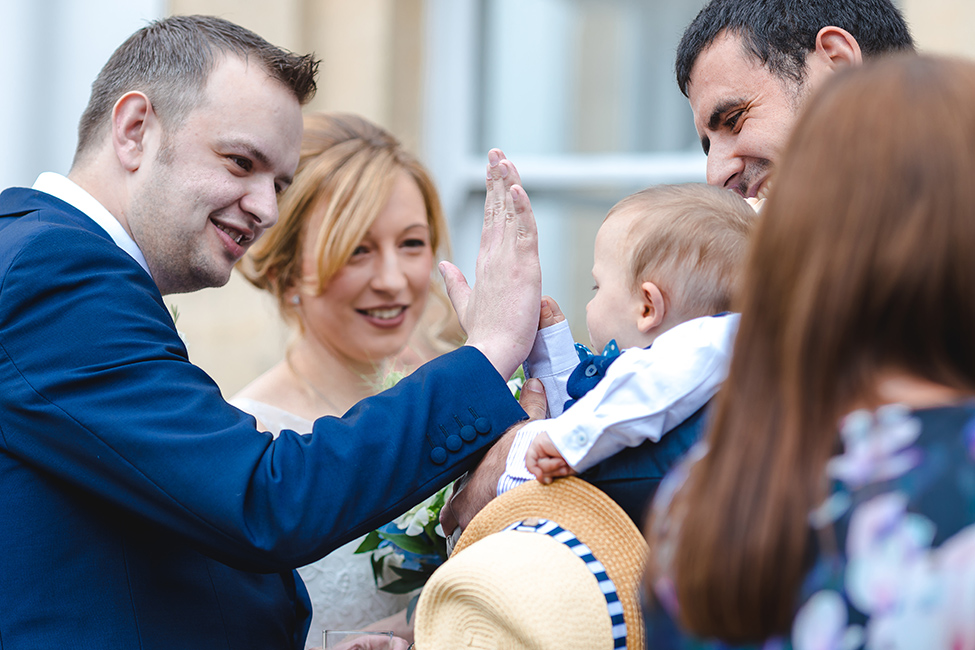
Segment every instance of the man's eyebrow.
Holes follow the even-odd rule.
[[[255,145],[246,141],[234,139],[230,139],[223,144],[229,148],[243,150],[245,154],[257,161],[260,165],[266,168],[272,167],[272,163],[267,154]],[[280,180],[286,185],[290,185],[293,181],[292,175],[280,176]]]
[[[721,122],[724,114],[730,110],[745,103],[744,98],[735,98],[733,99],[727,100],[716,106],[711,113],[707,123],[708,129],[713,131],[717,129]]]

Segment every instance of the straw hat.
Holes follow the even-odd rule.
[[[639,584],[648,550],[643,536],[623,510],[603,492],[581,479],[570,477],[545,485],[532,480],[492,500],[471,522],[459,540],[449,560],[434,573],[422,591],[416,613],[415,634],[416,650],[453,650],[458,648],[564,650],[593,650],[625,647],[631,650],[644,650],[644,628],[638,597]]]

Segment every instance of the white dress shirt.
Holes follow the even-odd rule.
[[[525,467],[525,455],[531,442],[538,433],[546,431],[567,463],[578,472],[582,472],[629,446],[634,447],[647,440],[657,441],[708,402],[727,376],[734,338],[740,318],[736,313],[698,318],[682,323],[664,333],[648,349],[632,348],[623,351],[618,359],[609,366],[603,379],[568,410],[553,418],[528,422],[516,435],[508,454],[505,472],[498,483],[498,495],[533,477]],[[525,365],[528,369],[545,373],[544,388],[559,381],[556,369],[564,367],[565,348],[572,349],[572,339],[567,327],[554,326],[538,331],[545,340],[543,349],[549,352],[559,350],[555,364],[546,363],[538,354]]]
[[[119,247],[127,253],[151,276],[147,263],[139,247],[120,223],[108,210],[86,191],[66,177],[54,172],[44,172],[38,177],[33,185],[32,189],[46,193],[67,203],[79,210],[91,219],[105,231]]]

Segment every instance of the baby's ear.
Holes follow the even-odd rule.
[[[663,323],[666,313],[666,304],[662,293],[655,283],[647,281],[641,284],[639,289],[641,303],[640,307],[641,311],[637,321],[637,327],[640,332],[645,334],[649,333]]]

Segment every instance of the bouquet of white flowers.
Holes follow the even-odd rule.
[[[375,583],[380,590],[396,594],[406,594],[421,588],[432,574],[447,558],[446,539],[439,521],[439,515],[453,486],[453,482],[388,524],[369,533],[356,550],[355,554],[372,553],[371,562]],[[519,368],[507,385],[517,399],[525,379],[523,369]],[[394,384],[404,375],[392,372],[385,380],[385,388]],[[407,610],[407,619],[411,619],[419,594],[410,601]],[[387,569],[396,577],[386,582]]]
[[[405,594],[421,588],[432,574],[447,558],[446,542],[439,520],[439,515],[451,488],[450,484],[388,524],[368,534],[354,553],[370,553],[374,578],[379,589],[393,594]],[[411,618],[418,596],[410,601],[407,610],[407,619]],[[396,577],[392,581],[381,583],[385,578],[387,569]]]

